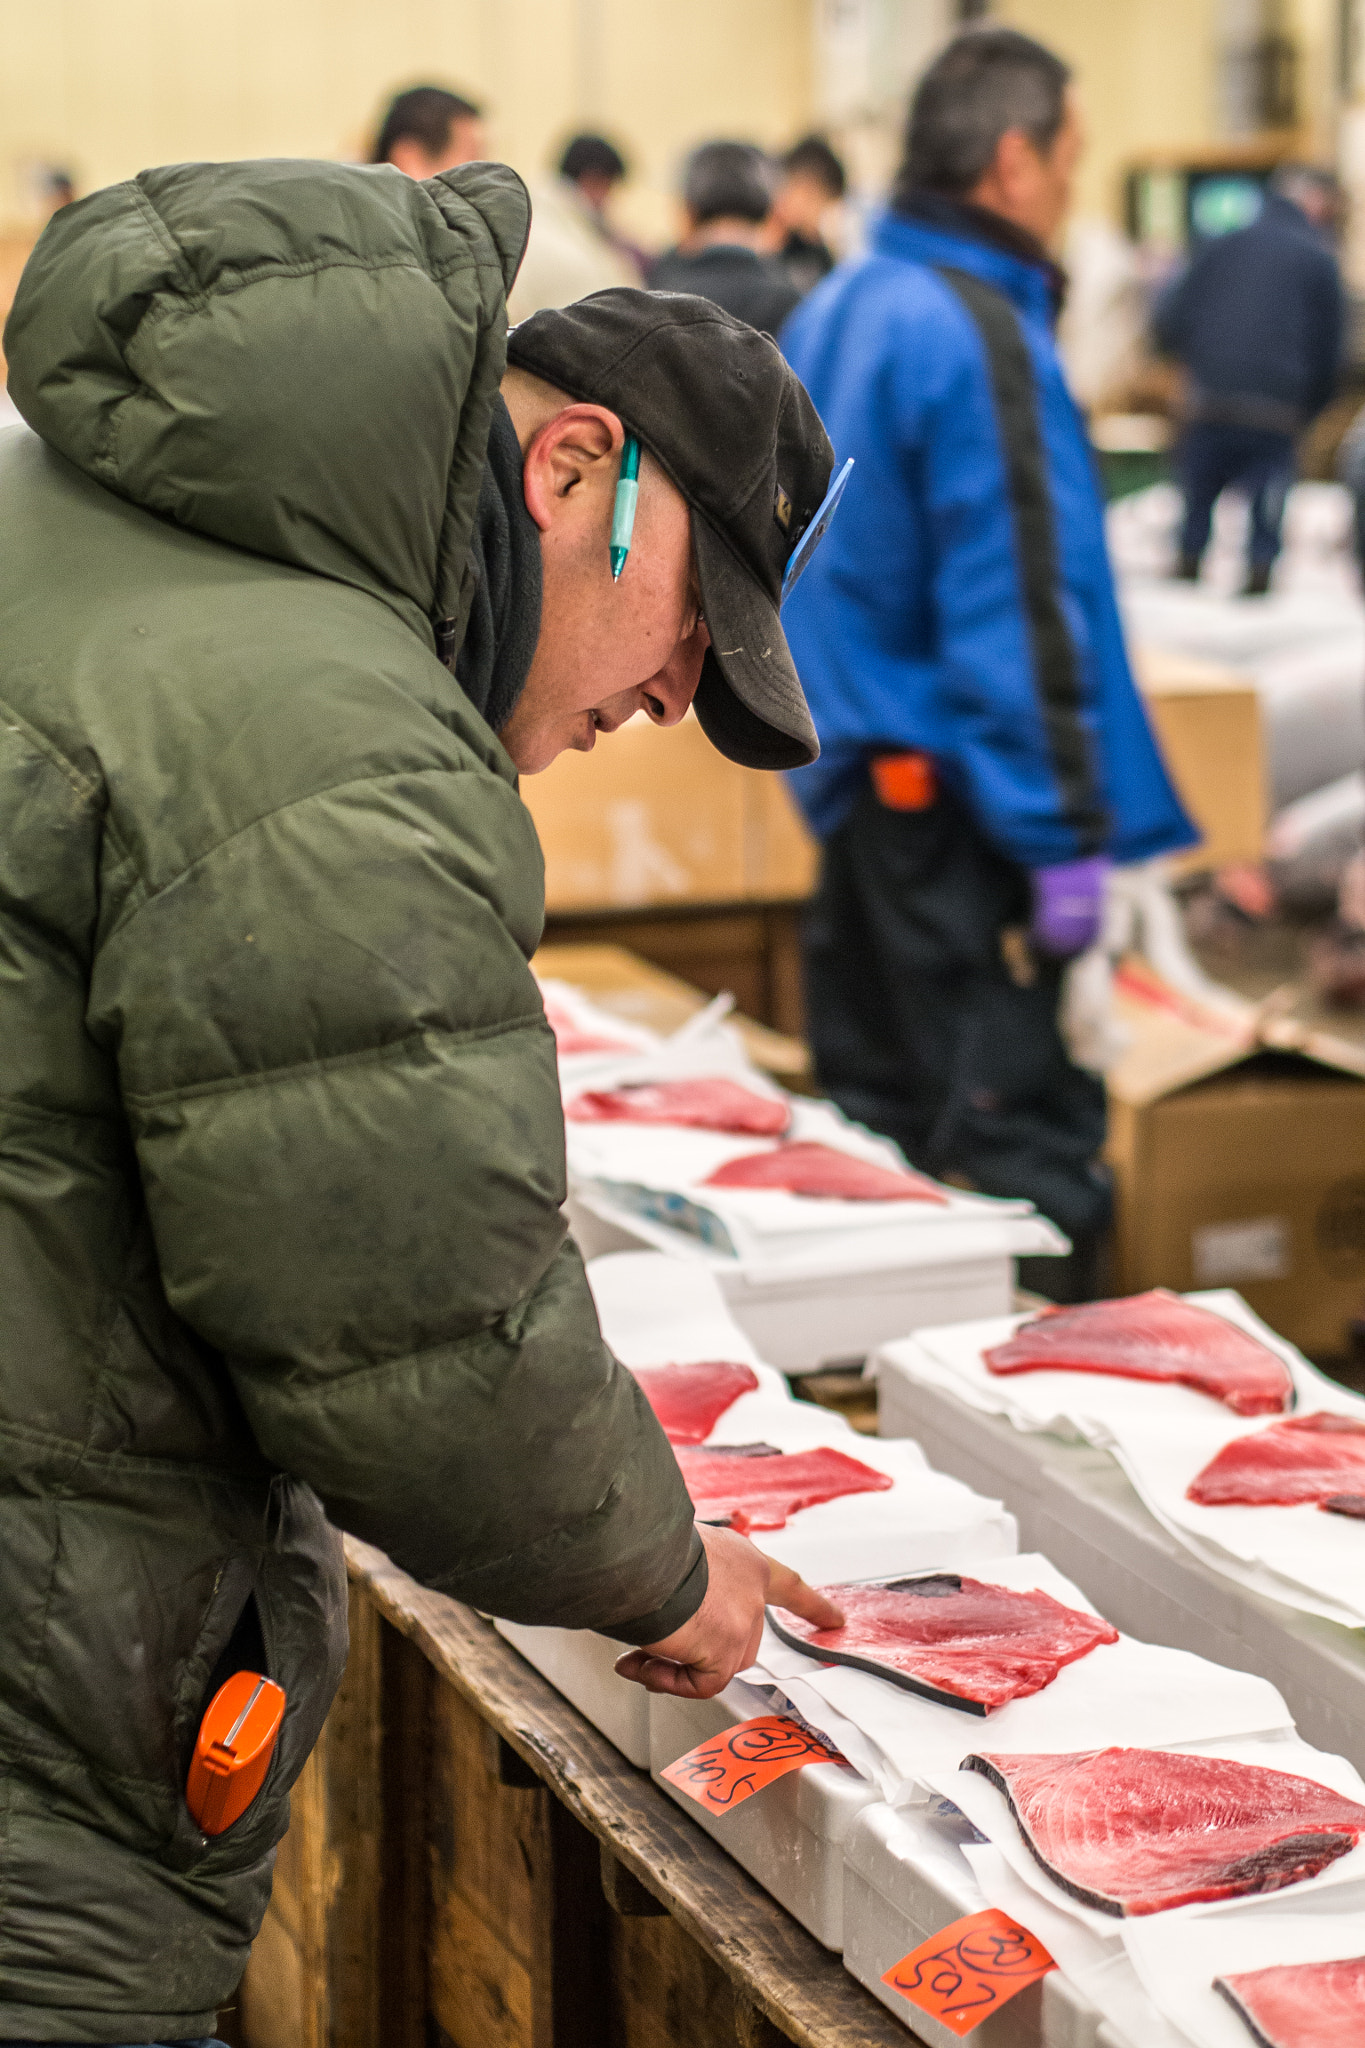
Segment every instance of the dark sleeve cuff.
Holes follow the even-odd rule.
[[[709,1578],[707,1554],[699,1534],[694,1527],[687,1569],[681,1582],[669,1599],[652,1613],[639,1618],[611,1625],[609,1633],[612,1638],[637,1646],[659,1642],[679,1628],[695,1614],[704,1600]]]

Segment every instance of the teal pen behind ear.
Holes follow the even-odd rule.
[[[610,557],[613,581],[619,580],[630,549],[637,506],[640,457],[640,442],[633,436],[627,435],[623,445],[620,473],[615,496],[610,542]]]

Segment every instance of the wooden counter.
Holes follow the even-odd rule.
[[[271,1906],[227,2030],[248,2048],[782,2048],[905,2048],[908,2033],[714,1843],[468,1608],[418,1586],[377,1551],[349,1540],[352,1646],[343,1684],[319,1745],[293,1793],[291,1829],[280,1851]]]

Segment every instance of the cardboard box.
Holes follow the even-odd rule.
[[[1119,1291],[1235,1285],[1265,1320],[1311,1355],[1332,1358],[1348,1351],[1348,1325],[1365,1307],[1365,1052],[1359,1047],[1250,1003],[1206,1008],[1174,993],[1143,965],[1128,962],[1117,977],[1115,1008],[1132,1041],[1110,1076],[1109,1156],[1115,1175],[1117,1206],[1116,1260]]]
[[[1215,868],[1231,862],[1260,860],[1268,810],[1268,782],[1260,700],[1252,680],[1241,674],[1195,658],[1141,647],[1133,649],[1134,668],[1167,766],[1190,815],[1203,834],[1203,843],[1175,863],[1185,870]]]
[[[740,768],[715,751],[692,713],[675,727],[659,729],[641,715],[586,754],[566,753],[541,775],[522,779],[521,794],[536,824],[546,859],[546,909],[550,915],[641,906],[800,900],[813,889],[818,852],[779,776]]]

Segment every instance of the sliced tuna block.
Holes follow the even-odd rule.
[[[557,1052],[561,1056],[585,1054],[629,1053],[637,1049],[629,1040],[614,1038],[583,1028],[565,1006],[549,998],[544,1001],[545,1016],[555,1036]]]
[[[784,1528],[792,1513],[835,1499],[864,1492],[890,1490],[894,1483],[890,1476],[834,1449],[823,1447],[786,1455],[767,1445],[697,1448],[680,1445],[676,1455],[699,1519],[726,1523],[740,1533]]]
[[[1054,1881],[1079,1902],[1115,1916],[1136,1917],[1194,1903],[1273,1891],[1310,1879],[1352,1848],[1365,1828],[1365,1807],[1308,1778],[1227,1759],[1125,1748],[1057,1755],[973,1753],[961,1767],[982,1773],[1005,1794],[1029,1850]]]
[[[703,1443],[724,1413],[742,1394],[757,1390],[758,1378],[747,1365],[724,1360],[692,1363],[674,1363],[631,1369],[671,1443],[689,1445]]]
[[[1288,1367],[1277,1353],[1223,1317],[1161,1288],[1136,1296],[1044,1311],[1018,1329],[1012,1338],[982,1354],[990,1372],[1001,1375],[1043,1370],[1061,1370],[1182,1384],[1220,1400],[1239,1415],[1283,1412],[1293,1406],[1294,1386]]]
[[[1098,1617],[1067,1608],[1041,1590],[1015,1590],[948,1573],[932,1573],[891,1581],[826,1586],[822,1589],[846,1616],[842,1629],[821,1629],[786,1613],[769,1612],[769,1621],[781,1639],[825,1662],[838,1662],[866,1671],[943,1704],[979,1714],[1043,1690],[1063,1667],[1100,1645],[1118,1641],[1117,1631]]]
[[[565,1109],[566,1119],[577,1122],[618,1122],[698,1128],[724,1133],[778,1137],[788,1129],[792,1116],[787,1102],[767,1097],[724,1077],[701,1078],[631,1084],[608,1089],[589,1090],[575,1097]]]
[[[946,1205],[947,1197],[929,1181],[906,1170],[880,1165],[816,1142],[795,1142],[729,1161],[707,1177],[703,1185],[726,1188],[771,1189],[802,1196],[857,1201],[917,1201]]]
[[[1187,1489],[1187,1499],[1203,1505],[1291,1505],[1315,1502],[1338,1513],[1359,1516],[1365,1509],[1365,1422],[1343,1414],[1316,1413],[1291,1417],[1229,1442],[1196,1476]]]
[[[1360,2048],[1365,2039],[1365,1956],[1317,1963],[1282,1965],[1214,1980],[1214,1987],[1245,2022],[1251,2040],[1265,2048]]]

